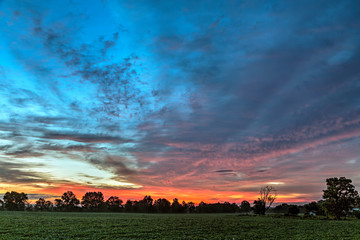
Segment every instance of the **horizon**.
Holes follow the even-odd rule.
[[[14,1],[0,0],[0,171],[0,195],[10,191],[53,197],[70,190],[79,197],[89,191],[101,191],[106,196],[116,195],[122,199],[140,199],[146,195],[197,202],[202,201],[211,203],[219,201],[238,202],[256,200],[261,187],[271,185],[278,191],[277,203],[304,203],[321,200],[327,178],[344,176],[351,179],[356,188],[360,189],[360,71],[360,4],[356,1],[273,1],[265,3],[261,1],[135,1],[65,1],[60,4],[55,1]]]
[[[253,200],[240,199],[237,201],[230,202],[228,201],[221,201],[221,200],[213,202],[199,201],[198,202],[189,200],[187,201],[175,197],[171,199],[166,199],[171,203],[173,202],[175,198],[180,202],[178,203],[182,203],[183,201],[187,203],[191,202],[195,204],[195,206],[197,206],[202,202],[206,203],[207,204],[215,204],[219,203],[223,204],[223,203],[227,202],[231,204],[236,203],[234,204],[240,205],[242,201],[246,201],[250,203],[250,205],[254,206],[254,200],[258,200],[256,199],[260,196],[257,196],[257,198]],[[36,201],[42,198],[47,201],[51,201],[53,205],[54,204],[54,200],[57,199],[61,199],[61,195],[56,195],[34,194],[30,194],[24,193],[26,194],[28,198],[26,202],[30,204],[31,205],[35,205]],[[111,195],[103,195],[104,197],[104,202],[111,197],[115,196],[122,200],[123,201],[122,205],[123,205],[129,200],[134,202],[135,201],[139,201],[143,199],[143,198],[147,196],[151,197],[154,201],[159,199],[163,199],[165,197],[160,196],[156,197],[152,197],[151,195],[146,195],[141,198],[137,199],[134,198],[132,199],[121,198],[121,196]],[[276,197],[274,202],[272,203],[270,208],[273,208],[279,205],[285,204],[303,206],[311,202],[278,202]],[[82,198],[85,194],[79,195],[74,193],[76,197],[80,202],[79,206],[83,205],[81,204]],[[0,193],[0,200],[4,198],[5,193]],[[316,201],[314,202],[317,202],[324,199],[320,199]]]

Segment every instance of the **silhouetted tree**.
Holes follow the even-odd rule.
[[[47,201],[43,198],[39,198],[39,200],[37,200],[34,207],[36,211],[37,210],[44,211],[44,210],[48,211],[51,210],[51,209],[53,205],[51,201]]]
[[[239,207],[234,203],[230,204],[229,202],[219,203],[220,202],[216,203],[208,204],[202,201],[200,203],[197,208],[197,212],[202,213],[232,213],[237,212],[239,211]]]
[[[81,204],[84,208],[88,210],[94,211],[98,211],[103,210],[105,205],[104,201],[104,197],[102,193],[103,192],[88,192],[83,196]]]
[[[45,200],[44,198],[39,198],[39,200],[37,200],[34,207],[35,207],[35,210],[40,210],[40,211],[44,210]]]
[[[275,201],[277,194],[276,190],[273,187],[269,186],[265,186],[267,187],[262,187],[260,190],[260,196],[257,201],[256,199],[254,202],[254,206],[253,209],[255,214],[264,215],[265,215],[266,211],[270,208],[273,202]]]
[[[322,205],[323,205],[323,201],[316,202],[314,201],[304,205],[306,213],[307,214],[309,214],[311,212],[315,213],[317,215],[325,215],[325,213],[324,209]]]
[[[184,201],[182,201],[181,208],[182,206],[182,211],[183,213],[187,213],[188,211],[188,204]]]
[[[154,203],[154,207],[157,212],[162,213],[169,213],[171,209],[171,204],[167,199],[163,198],[161,198],[157,199]]]
[[[171,206],[171,212],[174,213],[179,213],[183,212],[183,208],[181,204],[179,202],[177,198],[174,198],[172,203]]]
[[[220,212],[229,213],[239,212],[240,210],[239,206],[238,205],[234,203],[230,204],[229,202],[226,202],[222,203],[218,203],[219,205]]]
[[[350,209],[355,205],[356,201],[359,196],[357,191],[355,189],[354,185],[351,184],[353,180],[342,177],[339,178],[335,177],[326,179],[327,189],[322,191],[324,192],[323,197],[325,201],[324,205],[328,213],[332,215],[337,219],[341,219],[341,217],[346,216]]]
[[[5,209],[10,210],[23,211],[27,202],[28,199],[27,194],[26,194],[22,192],[20,193],[13,191],[9,192],[6,192],[3,198],[4,199]]]
[[[261,200],[259,199],[254,201],[253,206],[252,208],[255,214],[261,215],[265,215],[266,210],[265,205],[265,203]]]
[[[142,212],[153,212],[153,198],[152,200],[151,196],[146,196],[141,200],[139,202],[139,211]]]
[[[46,202],[45,200],[45,210],[47,211],[52,210],[53,206],[53,203],[51,201],[47,200]]]
[[[188,212],[190,213],[194,213],[196,209],[195,204],[192,202],[188,202]]]
[[[239,212],[240,211],[240,207],[235,203],[232,203],[232,208],[234,211],[235,212]]]
[[[125,212],[132,212],[133,210],[132,205],[133,207],[133,202],[131,200],[127,200],[127,202],[125,204]]]
[[[246,213],[251,211],[251,206],[249,202],[245,200],[241,202],[240,207],[240,212]]]
[[[123,206],[122,205],[123,201],[116,196],[112,196],[106,201],[106,205],[107,207],[110,211],[119,212],[123,210]]]
[[[55,209],[58,211],[62,211],[64,209],[64,205],[62,199],[55,199],[54,201]]]
[[[287,214],[289,211],[290,205],[287,204],[287,203],[283,203],[279,205],[274,208],[274,210],[276,213],[280,213]]]
[[[140,208],[140,204],[138,200],[137,202],[136,200],[132,202],[132,212],[139,212]]]
[[[207,204],[205,202],[201,201],[198,206],[197,208],[197,212],[201,213],[205,213],[206,211]]]
[[[80,204],[80,201],[76,198],[75,194],[71,191],[66,191],[68,192],[63,193],[62,197],[61,195],[62,205],[63,209],[67,211],[73,211],[77,209],[79,204]]]
[[[0,198],[0,210],[3,210],[4,208],[4,203]]]
[[[288,210],[288,214],[294,216],[298,215],[300,211],[298,206],[294,205],[290,205],[289,209]]]

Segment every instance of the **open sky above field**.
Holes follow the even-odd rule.
[[[306,1],[94,1],[0,1],[0,194],[11,190],[28,192],[36,196],[57,196],[69,189],[80,195],[88,191],[102,191],[107,196],[116,195],[124,199],[140,199],[146,194],[153,196],[206,202],[254,200],[261,186],[272,185],[278,190],[279,201],[302,202],[321,199],[327,177],[344,176],[352,179],[355,186],[360,187],[360,1]]]

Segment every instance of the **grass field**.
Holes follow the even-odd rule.
[[[287,218],[283,217],[279,218],[248,216],[239,216],[235,214],[136,214],[110,213],[80,213],[36,212],[0,212],[0,239],[360,239],[360,220],[350,220],[342,221]]]

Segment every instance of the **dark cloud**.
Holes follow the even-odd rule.
[[[17,90],[12,90],[9,94],[16,97],[14,97],[10,98],[10,103],[18,107],[25,107],[31,105],[38,105],[38,104],[42,105],[43,103],[42,99],[35,93],[31,91],[24,89],[15,89]]]
[[[116,173],[116,175],[120,178],[125,178],[130,177],[137,174],[135,173],[137,173],[136,169],[133,169],[127,166],[126,162],[130,161],[125,158],[117,156],[113,156],[105,155],[107,156],[95,155],[90,155],[86,157],[86,161],[97,167],[97,168],[107,170]]]
[[[59,195],[45,194],[31,194],[27,193],[28,199],[31,200],[38,200],[40,198],[44,198],[46,200],[50,198],[56,198],[60,197]]]
[[[125,139],[121,137],[117,136],[113,136],[100,134],[85,134],[77,133],[79,134],[72,132],[73,133],[58,132],[60,133],[52,132],[44,132],[42,138],[52,139],[61,140],[70,140],[78,142],[89,143],[125,143],[130,141],[129,139]]]
[[[94,146],[88,145],[71,145],[53,144],[44,144],[38,147],[38,148],[42,150],[60,151],[69,152],[67,151],[84,152],[94,152],[99,150],[101,149]]]
[[[38,123],[47,124],[56,124],[60,123],[73,121],[74,119],[69,118],[65,117],[59,117],[41,116],[33,116],[28,118],[29,121]]]
[[[37,164],[36,166],[22,163],[17,163],[5,161],[0,161],[0,176],[1,182],[6,183],[39,183],[44,181],[47,177],[46,175],[42,174],[32,171],[26,171],[26,168],[33,167],[38,167],[42,165]]]

